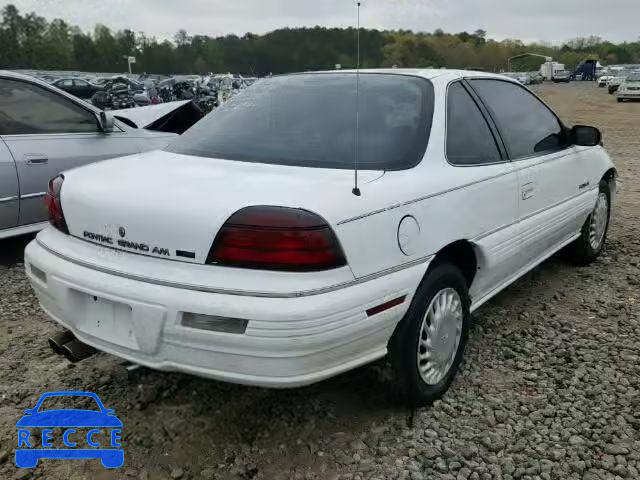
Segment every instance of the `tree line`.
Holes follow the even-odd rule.
[[[216,37],[189,34],[184,30],[178,31],[172,41],[162,40],[126,29],[115,32],[105,25],[96,25],[94,32],[86,32],[59,19],[48,21],[34,12],[22,15],[14,5],[8,5],[2,10],[0,26],[0,68],[13,69],[72,70],[102,72],[121,72],[127,70],[127,56],[136,56],[135,71],[162,74],[224,72],[260,75],[335,68],[338,63],[344,68],[353,68],[357,62],[356,30],[352,28],[284,28],[262,35],[248,33],[242,36],[231,35]],[[551,57],[571,68],[588,58],[600,60],[603,64],[640,63],[640,41],[615,44],[596,36],[576,38],[560,46],[538,43],[526,44],[516,38],[498,41],[487,38],[487,32],[479,29],[473,32],[446,33],[440,29],[430,33],[418,33],[410,31],[385,31],[362,29],[361,34],[361,64],[362,68],[385,67],[418,67],[480,68],[490,71],[506,71],[509,58],[524,53],[535,53]],[[542,59],[529,57],[512,62],[511,70],[538,70]]]

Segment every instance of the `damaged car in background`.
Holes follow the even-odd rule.
[[[96,93],[104,90],[104,87],[100,85],[94,84],[86,80],[79,78],[63,78],[51,82],[52,85],[70,94],[82,99],[89,99]]]
[[[173,139],[202,118],[202,111],[192,102],[176,102],[136,109],[136,115],[125,110],[107,113],[45,82],[30,76],[0,71],[0,239],[36,231],[44,227],[48,216],[43,200],[49,179],[64,170],[101,160],[164,148]]]

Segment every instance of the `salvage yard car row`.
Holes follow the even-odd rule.
[[[310,384],[389,354],[397,384],[409,403],[420,405],[433,401],[447,390],[461,362],[468,335],[470,312],[564,246],[576,261],[589,264],[603,249],[616,190],[616,170],[602,146],[599,130],[585,126],[566,127],[548,107],[519,83],[504,77],[477,72],[397,69],[289,75],[260,81],[179,136],[163,149],[107,161],[63,172],[51,181],[45,199],[52,224],[29,245],[24,257],[28,276],[46,313],[80,341],[139,364],[163,370],[177,370],[231,382],[279,387]],[[86,110],[87,120],[73,123],[93,126],[92,141],[100,141],[110,118],[98,111]]]
[[[189,102],[179,102],[136,109],[132,112],[118,111],[114,115],[99,110],[88,103],[33,77],[9,72],[0,72],[0,239],[35,231],[45,227],[48,216],[43,202],[48,181],[61,171],[105,159],[162,148],[172,139],[202,118],[202,113]]]
[[[234,94],[254,83],[257,78],[231,74],[185,75],[166,76],[145,74],[135,75],[84,74],[77,72],[58,72],[24,71],[28,75],[38,78],[79,98],[88,100],[99,109],[117,110],[183,100],[192,100],[206,113],[224,102]]]

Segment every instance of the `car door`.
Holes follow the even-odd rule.
[[[16,163],[20,192],[20,202],[19,225],[28,225],[45,221],[48,217],[43,201],[49,179],[64,170],[100,160],[140,152],[136,139],[119,130],[106,134],[100,131],[97,119],[90,107],[38,84],[19,79],[0,78],[0,110],[8,120],[0,124],[0,135],[9,149]]]
[[[479,260],[477,273],[470,292],[475,305],[480,303],[514,273],[514,256],[516,252],[513,239],[518,217],[518,180],[491,119],[471,89],[463,81],[457,81],[449,85],[447,92],[446,153],[448,163],[459,170],[454,174],[468,185],[460,191],[461,199],[460,205],[465,211],[458,217],[464,220],[463,231],[473,232],[471,239],[476,248]]]
[[[59,82],[58,87],[67,92],[76,95],[74,83],[72,79],[64,79]]]
[[[511,82],[494,79],[471,79],[470,83],[488,109],[498,128],[519,180],[519,228],[518,237],[521,242],[521,265],[526,265],[537,262],[572,236],[579,226],[576,222],[581,211],[581,195],[586,193],[580,177],[580,167],[577,149],[570,144],[567,130],[555,114],[545,104],[526,88]]]
[[[73,86],[74,95],[80,98],[85,99],[91,97],[90,87],[87,81],[77,79],[73,79],[74,88]]]
[[[19,204],[19,194],[17,173],[15,163],[9,150],[2,140],[0,140],[0,239],[4,230],[15,227],[18,225]],[[2,120],[3,113],[0,112],[0,123]]]

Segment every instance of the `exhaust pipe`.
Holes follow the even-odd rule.
[[[63,346],[67,343],[75,339],[75,337],[71,331],[64,330],[49,338],[48,343],[50,347],[56,354],[60,355],[64,355]]]
[[[63,345],[62,349],[64,355],[70,362],[75,363],[90,357],[96,353],[97,353],[97,350],[90,346],[76,339],[73,339]]]

